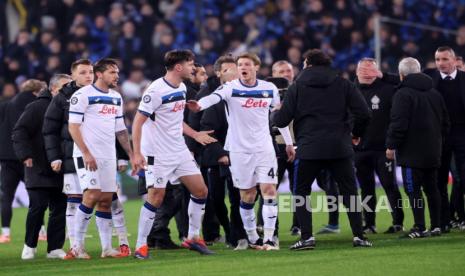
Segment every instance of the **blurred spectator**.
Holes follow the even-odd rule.
[[[145,78],[143,70],[139,68],[137,68],[132,70],[129,74],[129,78],[123,82],[122,87],[121,85],[122,94],[125,100],[138,100],[140,99],[144,89],[150,82],[149,80]]]

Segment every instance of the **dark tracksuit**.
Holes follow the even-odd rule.
[[[427,196],[432,229],[440,226],[440,197],[436,183],[437,179],[437,170],[440,166],[443,139],[449,127],[449,119],[444,101],[440,94],[434,89],[431,78],[422,73],[406,75],[393,99],[391,114],[391,120],[387,134],[386,145],[388,149],[395,149],[398,163],[402,168],[402,173],[404,184],[404,188],[409,198],[413,212],[415,224],[421,231],[425,230],[424,207],[424,202],[421,189]]]
[[[297,148],[295,165],[294,186],[294,195],[307,198],[311,191],[311,185],[322,169],[327,168],[337,183],[345,206],[349,208],[348,215],[353,235],[359,237],[363,237],[362,218],[353,167],[352,133],[356,138],[362,136],[370,118],[370,112],[362,95],[351,82],[339,77],[335,71],[328,66],[313,66],[303,70],[285,96],[281,109],[272,115],[272,119],[277,127],[286,127],[293,119]],[[296,206],[296,211],[301,228],[302,239],[308,239],[312,235],[312,218],[311,211],[304,205]],[[355,201],[357,206],[350,207],[351,198],[358,197]],[[351,125],[351,117],[353,121],[353,129]]]
[[[26,229],[25,244],[32,248],[36,248],[40,229],[43,223],[43,217],[47,208],[49,208],[49,215],[47,231],[48,243],[47,252],[62,248],[65,240],[65,230],[66,196],[62,193],[63,185],[63,174],[53,172],[47,159],[42,132],[42,126],[45,112],[52,98],[51,93],[46,89],[35,101],[28,105],[16,124],[13,131],[12,139],[15,152],[21,162],[32,157],[32,167],[25,167],[25,181],[30,201],[26,222]]]
[[[247,239],[240,213],[240,191],[233,184],[230,171],[228,166],[220,165],[217,160],[224,156],[229,156],[229,153],[223,149],[226,138],[228,127],[226,116],[225,104],[221,102],[204,111],[200,123],[200,130],[214,130],[213,136],[219,141],[205,146],[202,161],[204,166],[208,168],[209,197],[212,199],[215,213],[226,235],[227,242],[236,247],[238,239]],[[227,187],[230,204],[230,214],[228,218],[228,211],[224,200],[226,192],[225,187]]]
[[[24,179],[24,166],[18,159],[13,149],[12,141],[11,137],[14,126],[27,105],[36,99],[36,97],[32,92],[26,91],[18,94],[11,99],[1,103],[0,108],[0,161],[1,171],[0,175],[1,205],[1,219],[2,227],[10,227],[12,216],[12,204],[17,187],[20,181]]]
[[[438,187],[441,198],[441,228],[444,230],[449,225],[450,219],[448,195],[448,183],[451,160],[454,156],[455,165],[457,170],[457,174],[460,179],[465,179],[465,72],[457,70],[457,74],[455,80],[443,80],[438,70],[434,69],[424,70],[433,80],[433,87],[443,96],[450,119],[451,126],[450,131],[445,140],[443,147],[441,166],[438,171]],[[456,200],[455,205],[459,221],[465,222],[465,209],[463,201],[465,190],[465,186],[463,182],[454,180],[454,189],[460,196],[455,196]]]
[[[402,208],[402,200],[397,183],[396,174],[396,165],[394,160],[387,160],[386,155],[385,142],[392,102],[392,98],[397,90],[395,86],[377,78],[372,84],[361,84],[357,81],[355,82],[372,112],[372,118],[368,127],[365,133],[361,138],[360,144],[355,147],[355,159],[356,175],[361,189],[362,201],[367,197],[371,198],[367,201],[368,210],[364,209],[364,214],[365,226],[375,226],[376,210],[375,173],[377,174],[381,184],[385,191],[392,211],[393,225],[403,225],[404,214]]]

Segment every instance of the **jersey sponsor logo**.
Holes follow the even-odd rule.
[[[117,115],[118,109],[114,106],[109,106],[105,104],[105,105],[101,106],[103,107],[98,112],[98,114],[107,115]]]
[[[185,109],[185,103],[183,102],[175,102],[175,104],[172,110],[171,111],[171,112],[175,112],[182,111]]]
[[[149,103],[151,100],[151,96],[149,95],[145,95],[143,98],[143,102],[145,103]]]
[[[72,97],[70,101],[70,102],[72,105],[76,105],[78,102],[78,98],[76,97]]]
[[[256,100],[252,98],[250,98],[246,100],[244,104],[241,105],[242,107],[247,108],[267,108],[268,106],[268,102],[265,100],[259,99],[261,100]]]

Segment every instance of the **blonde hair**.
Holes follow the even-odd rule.
[[[27,80],[22,84],[20,88],[20,92],[30,92],[37,93],[46,88],[47,88],[47,84],[43,81],[42,81],[35,79],[30,79],[28,80]]]

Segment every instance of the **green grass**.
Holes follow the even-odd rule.
[[[400,240],[397,235],[378,234],[368,236],[374,243],[374,248],[352,248],[351,236],[346,215],[341,213],[340,220],[342,234],[316,236],[318,246],[314,251],[292,252],[287,249],[295,240],[288,231],[290,225],[291,217],[289,213],[279,213],[281,228],[280,232],[281,250],[274,252],[246,251],[236,252],[219,243],[212,248],[218,254],[211,256],[202,256],[186,250],[154,251],[150,260],[120,259],[99,259],[100,245],[94,222],[90,225],[89,232],[93,237],[86,240],[87,248],[93,259],[88,261],[83,260],[73,261],[49,260],[45,259],[46,247],[44,242],[39,242],[37,259],[23,262],[20,258],[23,243],[26,208],[15,209],[12,225],[12,242],[8,244],[0,244],[0,274],[9,275],[47,275],[51,274],[108,275],[132,274],[173,275],[248,275],[252,274],[275,275],[356,275],[364,274],[377,275],[411,275],[415,273],[423,275],[463,275],[465,268],[465,232],[453,231],[449,234],[440,237],[414,240]],[[131,234],[130,241],[133,247],[137,233],[137,224],[141,201],[137,200],[125,203],[125,207],[128,230]],[[377,227],[381,233],[390,225],[390,215],[384,211],[377,215]],[[314,213],[314,229],[318,230],[327,220],[327,213]],[[405,227],[412,227],[411,209],[405,209],[406,218]],[[173,226],[172,238],[178,237]]]

